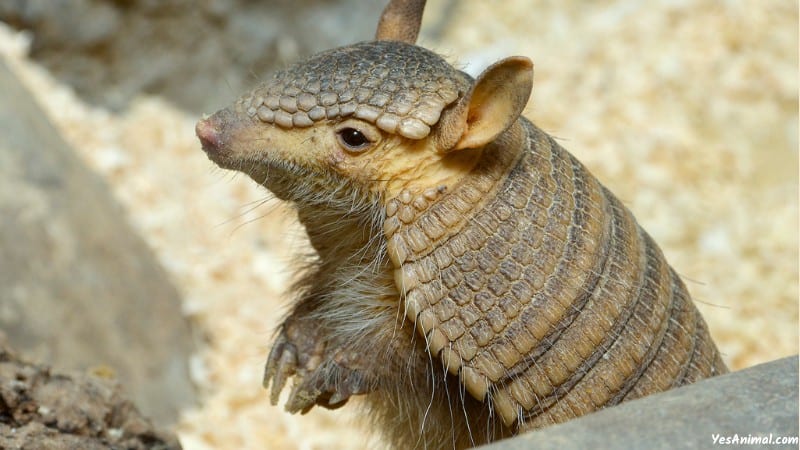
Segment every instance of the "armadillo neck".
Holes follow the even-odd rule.
[[[502,145],[487,148],[473,175],[428,205],[405,212],[404,220],[391,219],[403,213],[403,201],[387,211],[389,255],[397,268],[398,289],[404,294],[406,311],[428,343],[429,348],[478,400],[489,398],[505,424],[527,429],[563,421],[609,405],[697,380],[727,370],[684,286],[651,238],[639,227],[630,212],[577,161],[544,133],[523,119],[523,150],[515,154]]]

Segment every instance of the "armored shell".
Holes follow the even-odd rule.
[[[389,202],[385,227],[389,241],[389,255],[397,269],[396,284],[404,295],[406,316],[415,322],[431,353],[438,356],[449,372],[458,377],[472,396],[490,402],[506,424],[526,429],[559,422],[607,406],[727,371],[704,323],[677,274],[669,267],[657,245],[637,224],[630,212],[571,155],[524,118],[525,150],[517,154],[494,144],[469,179],[423,208],[412,207],[425,194],[406,192]]]

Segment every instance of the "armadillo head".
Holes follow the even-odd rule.
[[[383,197],[392,197],[403,189],[447,186],[468,172],[479,156],[483,142],[470,143],[463,139],[466,115],[470,111],[462,105],[475,84],[469,76],[451,66],[436,54],[418,46],[398,41],[372,41],[327,51],[273,75],[271,79],[240,98],[231,106],[198,123],[197,132],[209,157],[222,167],[244,171],[283,199],[301,201],[310,193],[338,188],[345,178],[351,187]],[[500,135],[516,118],[507,120],[491,133]],[[525,70],[526,60],[509,60],[505,63]],[[521,109],[528,98],[525,94],[516,106]],[[454,152],[455,147],[466,151]]]
[[[267,81],[240,98],[231,106],[200,122],[197,131],[210,158],[223,167],[246,172],[283,199],[301,201],[313,191],[321,192],[337,188],[344,178],[353,189],[377,192],[401,184],[400,179],[418,179],[428,172],[435,172],[436,152],[431,151],[429,137],[443,110],[469,88],[470,79],[431,52],[413,45],[395,41],[371,41],[324,52],[276,73]]]
[[[467,174],[480,156],[480,149],[505,131],[516,121],[530,94],[532,67],[528,58],[509,58],[490,67],[476,82],[431,51],[414,45],[424,2],[411,1],[391,3],[382,18],[376,40],[326,51],[276,73],[267,81],[240,98],[232,105],[199,122],[196,131],[208,156],[222,167],[243,171],[283,199],[301,202],[316,194],[345,187],[382,198],[396,197],[403,189],[423,190],[451,185]],[[391,9],[412,10],[406,16]]]

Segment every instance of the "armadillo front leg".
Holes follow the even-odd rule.
[[[273,405],[277,404],[279,395],[289,378],[295,376],[295,381],[285,407],[290,413],[307,412],[316,404],[333,410],[344,405],[350,396],[369,392],[368,378],[360,368],[365,365],[360,360],[364,355],[356,355],[342,344],[329,337],[325,330],[313,316],[313,300],[309,299],[301,303],[283,324],[268,358],[265,371],[264,382],[265,387],[271,382],[271,401]]]

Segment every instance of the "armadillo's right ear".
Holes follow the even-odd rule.
[[[481,147],[491,142],[510,127],[517,119],[526,105],[532,91],[533,65],[529,58],[516,56],[501,60],[487,68],[478,78],[469,92],[454,105],[443,112],[437,125],[435,137],[437,146],[442,153],[461,149]]]

